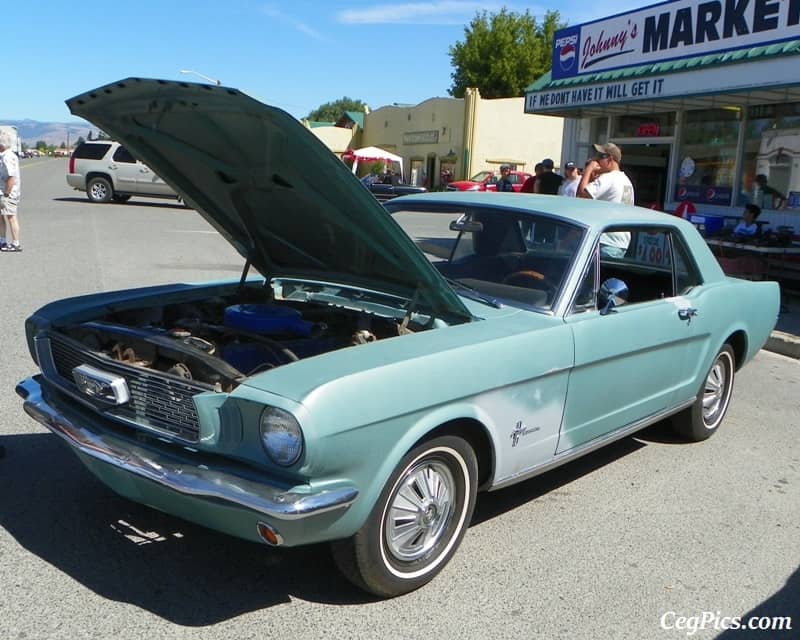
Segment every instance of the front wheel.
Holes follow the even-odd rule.
[[[107,203],[111,201],[114,194],[112,185],[107,178],[100,176],[96,176],[89,179],[86,186],[86,191],[87,197],[91,202],[100,203]]]
[[[352,582],[364,590],[382,597],[392,597],[412,591],[429,582],[446,564],[455,552],[464,536],[475,506],[477,469],[476,456],[469,444],[456,436],[442,436],[420,444],[406,455],[392,474],[365,524],[352,538],[332,543],[334,560],[342,573]]]
[[[672,423],[675,429],[680,435],[693,442],[705,440],[715,433],[722,421],[728,409],[733,388],[735,369],[735,359],[733,350],[730,345],[725,344],[718,353],[707,375],[703,386],[694,404],[690,407],[672,417]]]

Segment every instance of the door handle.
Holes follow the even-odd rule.
[[[687,321],[691,322],[691,318],[698,315],[698,310],[695,308],[688,307],[684,308],[678,310],[678,315],[681,320]]]

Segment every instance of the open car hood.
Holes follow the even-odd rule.
[[[235,89],[180,81],[128,78],[66,100],[70,112],[89,121],[120,142],[179,192],[265,277],[286,276],[331,281],[382,291],[414,300],[416,310],[455,323],[471,317],[461,300],[383,207],[332,152],[293,117],[279,109],[261,103]]]

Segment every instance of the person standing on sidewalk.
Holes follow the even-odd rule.
[[[554,172],[554,162],[551,158],[546,158],[541,163],[543,170],[541,175],[537,178],[534,189],[536,193],[550,195],[557,195],[559,188],[563,181],[563,176]]]
[[[630,205],[634,205],[634,188],[629,178],[620,168],[622,154],[620,148],[612,143],[600,144],[593,145],[596,152],[594,158],[588,161],[577,189],[577,197],[615,202]]]
[[[19,226],[17,218],[17,213],[20,196],[20,180],[19,159],[11,148],[12,142],[10,133],[6,131],[0,131],[0,251],[7,252],[21,252],[22,248],[19,241]],[[10,241],[6,241],[6,231],[9,231]]]
[[[594,158],[588,161],[577,189],[577,197],[615,202],[633,206],[635,197],[633,185],[628,177],[620,168],[622,154],[620,148],[613,143],[593,144],[596,153]],[[601,255],[620,258],[625,255],[631,240],[631,233],[622,231],[611,231],[600,234],[600,247]]]
[[[581,176],[578,172],[577,166],[574,162],[570,161],[565,164],[564,169],[565,177],[558,190],[558,195],[569,197],[576,197],[577,188],[581,180]]]

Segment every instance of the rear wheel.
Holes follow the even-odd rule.
[[[718,353],[707,375],[703,386],[700,391],[694,404],[687,409],[672,417],[672,423],[676,431],[682,436],[691,441],[702,441],[714,434],[721,423],[727,411],[732,393],[735,373],[735,357],[731,345],[725,344]]]
[[[465,533],[474,509],[476,493],[477,463],[473,450],[463,439],[452,436],[443,436],[421,444],[407,454],[392,474],[366,523],[352,538],[332,543],[333,553],[337,566],[348,579],[361,588],[381,597],[393,597],[413,590],[429,582],[446,564],[455,552]]]
[[[114,195],[112,186],[110,182],[107,178],[100,176],[96,176],[89,179],[87,183],[86,190],[87,197],[91,202],[100,203],[109,203]]]

